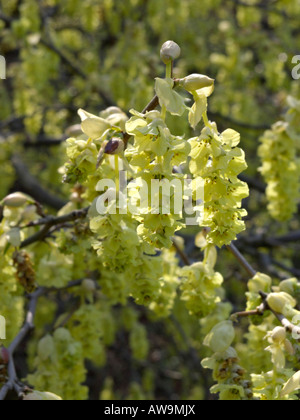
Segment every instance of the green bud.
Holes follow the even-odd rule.
[[[282,292],[285,292],[289,294],[294,295],[296,289],[298,285],[298,280],[295,278],[290,278],[292,279],[288,279],[280,283],[279,287]]]
[[[294,308],[296,306],[296,302],[294,298],[288,294],[284,292],[279,292],[281,293],[271,293],[267,298],[267,302],[271,310],[281,314],[284,314],[285,309],[287,305],[288,305]]]
[[[2,202],[2,205],[5,206],[15,208],[21,207],[28,203],[28,202],[32,202],[32,198],[31,200],[30,197],[20,192],[16,192],[16,193],[11,194],[4,198]]]
[[[86,279],[84,280],[83,280],[82,284],[82,288],[85,292],[89,293],[87,292],[94,292],[96,290],[96,286],[94,281],[90,279]]]
[[[299,371],[293,375],[292,378],[289,379],[283,388],[281,392],[280,396],[283,397],[296,391],[300,389],[300,371]]]
[[[179,85],[183,87],[185,89],[190,92],[193,92],[201,89],[204,88],[212,86],[214,83],[214,79],[211,78],[205,75],[199,74],[192,74],[182,79],[179,79]]]
[[[173,41],[168,41],[164,43],[161,49],[160,54],[162,61],[166,64],[171,63],[169,62],[173,61],[179,57],[181,53],[181,50],[178,44],[177,44]]]

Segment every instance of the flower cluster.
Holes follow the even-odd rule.
[[[294,213],[296,212],[299,199],[300,185],[299,166],[299,129],[296,122],[299,121],[300,111],[299,101],[289,98],[289,104],[290,108],[286,116],[285,121],[280,121],[273,125],[271,130],[267,130],[261,138],[261,145],[258,151],[262,164],[259,169],[267,183],[267,189],[268,209],[272,217],[277,220],[282,221],[290,220]]]

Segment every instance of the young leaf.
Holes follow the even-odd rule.
[[[204,93],[197,94],[199,93],[194,92],[194,96],[195,102],[194,104],[190,110],[189,115],[189,122],[192,128],[195,129],[199,122],[201,121],[203,113],[207,110],[207,99]]]

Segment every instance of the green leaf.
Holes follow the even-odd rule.
[[[184,98],[173,90],[174,83],[172,79],[164,79],[156,78],[155,89],[156,93],[159,98],[159,102],[161,106],[165,106],[168,112],[174,115],[182,116],[186,109],[187,108],[184,102]]]
[[[300,371],[299,371],[293,375],[292,378],[289,379],[283,388],[280,395],[283,397],[296,391],[300,389]]]

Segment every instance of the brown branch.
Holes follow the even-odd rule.
[[[241,265],[247,272],[250,276],[251,278],[255,276],[258,273],[254,269],[248,262],[245,258],[240,252],[234,244],[231,244],[227,246],[227,249],[234,255],[237,260]]]
[[[19,156],[15,155],[12,158],[12,163],[16,173],[19,185],[23,192],[27,193],[37,201],[49,206],[57,210],[61,209],[66,203],[64,200],[50,193],[41,186],[39,182],[29,171],[27,167],[24,163]]]
[[[204,370],[201,364],[201,359],[200,361],[198,353],[197,351],[191,342],[191,341],[177,317],[172,314],[170,317],[170,319],[176,329],[181,337],[183,342],[187,345],[188,354],[195,367],[201,372],[201,376],[203,380],[204,384],[205,391],[208,395],[209,393],[209,388],[207,378]]]
[[[16,370],[14,360],[14,354],[16,350],[26,337],[34,328],[34,320],[36,309],[37,304],[39,297],[44,294],[44,289],[40,287],[35,293],[31,295],[28,309],[24,326],[22,328],[11,344],[8,349],[9,358],[8,367],[8,380],[2,388],[0,392],[0,400],[4,400],[7,394],[11,390],[15,390],[18,396],[18,397],[22,397],[25,386],[20,383],[16,373]]]
[[[261,234],[253,236],[249,236],[241,237],[239,241],[251,246],[260,247],[276,248],[288,243],[299,242],[300,238],[300,232],[298,229],[297,231],[291,232],[285,235],[274,237],[267,237],[266,234]]]
[[[254,3],[248,3],[242,0],[230,0],[238,6],[249,8],[256,8],[264,10],[270,13],[273,13],[283,17],[287,19],[290,18],[287,14],[284,9],[279,10],[279,9],[273,7],[274,4],[276,4],[276,0],[271,2],[267,2],[266,0],[259,2],[252,4]]]
[[[175,248],[183,263],[187,266],[193,265],[192,264],[185,252],[181,249],[176,240],[176,238],[173,238],[172,243],[173,241],[173,245]]]
[[[89,210],[89,207],[80,210],[74,211],[66,215],[58,217],[49,216],[41,219],[35,222],[33,222],[25,227],[40,226],[44,226],[41,230],[33,235],[22,242],[20,247],[23,248],[28,246],[38,241],[40,241],[46,238],[51,228],[51,227],[59,225],[64,223],[86,218]]]

